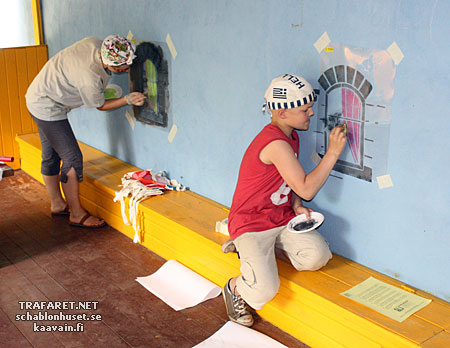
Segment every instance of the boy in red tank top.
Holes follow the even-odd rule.
[[[299,234],[289,232],[286,227],[290,219],[300,214],[306,214],[308,219],[312,210],[303,206],[302,199],[310,201],[324,184],[345,146],[346,138],[343,126],[337,126],[330,132],[328,150],[317,167],[307,175],[298,160],[299,142],[298,134],[294,130],[308,130],[313,115],[314,91],[310,84],[302,77],[291,74],[285,74],[273,79],[265,94],[266,104],[272,115],[272,122],[260,132],[249,146],[243,158],[229,216],[228,229],[232,240],[240,256],[241,268],[241,275],[230,279],[224,287],[222,291],[229,319],[245,326],[253,325],[253,319],[247,305],[259,310],[277,294],[280,282],[277,269],[275,249],[281,250],[285,258],[298,270],[316,270],[324,266],[332,256],[327,243],[323,237],[315,230]]]

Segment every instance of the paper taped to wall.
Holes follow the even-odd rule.
[[[328,32],[324,32],[320,38],[314,43],[314,46],[319,54],[324,49],[331,41],[327,33]]]
[[[379,189],[382,189],[392,187],[394,186],[390,175],[389,174],[385,175],[376,177]]]
[[[389,47],[387,50],[388,52],[391,56],[395,64],[397,65],[401,62],[404,57],[404,55],[403,53],[395,41],[389,46]]]
[[[389,145],[389,135],[391,120],[391,109],[394,91],[395,64],[386,50],[352,47],[337,43],[329,43],[333,48],[332,52],[320,52],[321,74],[318,79],[320,86],[317,102],[318,108],[315,131],[316,135],[316,151],[322,158],[328,149],[329,143],[328,139],[331,131],[336,125],[345,125],[347,141],[346,145],[338,161],[333,169],[338,172],[358,178],[372,183],[377,176],[386,174]]]

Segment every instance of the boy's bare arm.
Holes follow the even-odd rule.
[[[286,141],[280,140],[273,141],[264,148],[260,154],[260,158],[263,163],[270,164],[274,164],[282,177],[293,191],[300,197],[306,200],[311,200],[323,185],[327,179],[345,146],[346,138],[342,126],[337,126],[330,132],[329,141],[329,146],[328,150],[317,167],[307,175],[298,160],[291,146]]]
[[[110,99],[105,101],[105,103],[101,106],[96,108],[99,110],[102,111],[107,111],[115,109],[122,106],[127,105],[127,102],[125,97],[121,97],[121,98]]]
[[[292,207],[296,215],[304,214],[306,215],[308,220],[310,219],[310,213],[314,211],[313,209],[309,208],[303,206],[301,197],[300,197],[294,192],[292,192]]]

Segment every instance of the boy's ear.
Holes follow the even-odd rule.
[[[278,114],[281,119],[285,119],[286,117],[286,109],[278,109]]]

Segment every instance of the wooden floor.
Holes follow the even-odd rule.
[[[136,244],[119,232],[109,227],[96,230],[85,230],[69,226],[67,217],[51,217],[45,187],[21,171],[16,171],[14,176],[3,179],[0,183],[0,348],[19,347],[115,347],[191,347],[203,341],[219,329],[227,320],[223,299],[219,297],[205,302],[195,307],[177,312],[149,292],[135,281],[136,277],[149,275],[157,270],[165,260],[141,246]],[[98,309],[84,310],[63,310],[64,314],[76,314],[101,315],[101,321],[82,321],[83,332],[36,332],[33,327],[42,328],[46,325],[58,325],[64,329],[78,321],[64,321],[60,322],[39,320],[21,321],[16,316],[28,312],[20,307],[19,301],[63,301],[67,302],[98,301]],[[260,318],[256,318],[256,322],[253,328],[292,348],[307,346]],[[60,310],[42,310],[48,314],[55,314]],[[27,311],[31,314],[37,314],[39,309]]]

